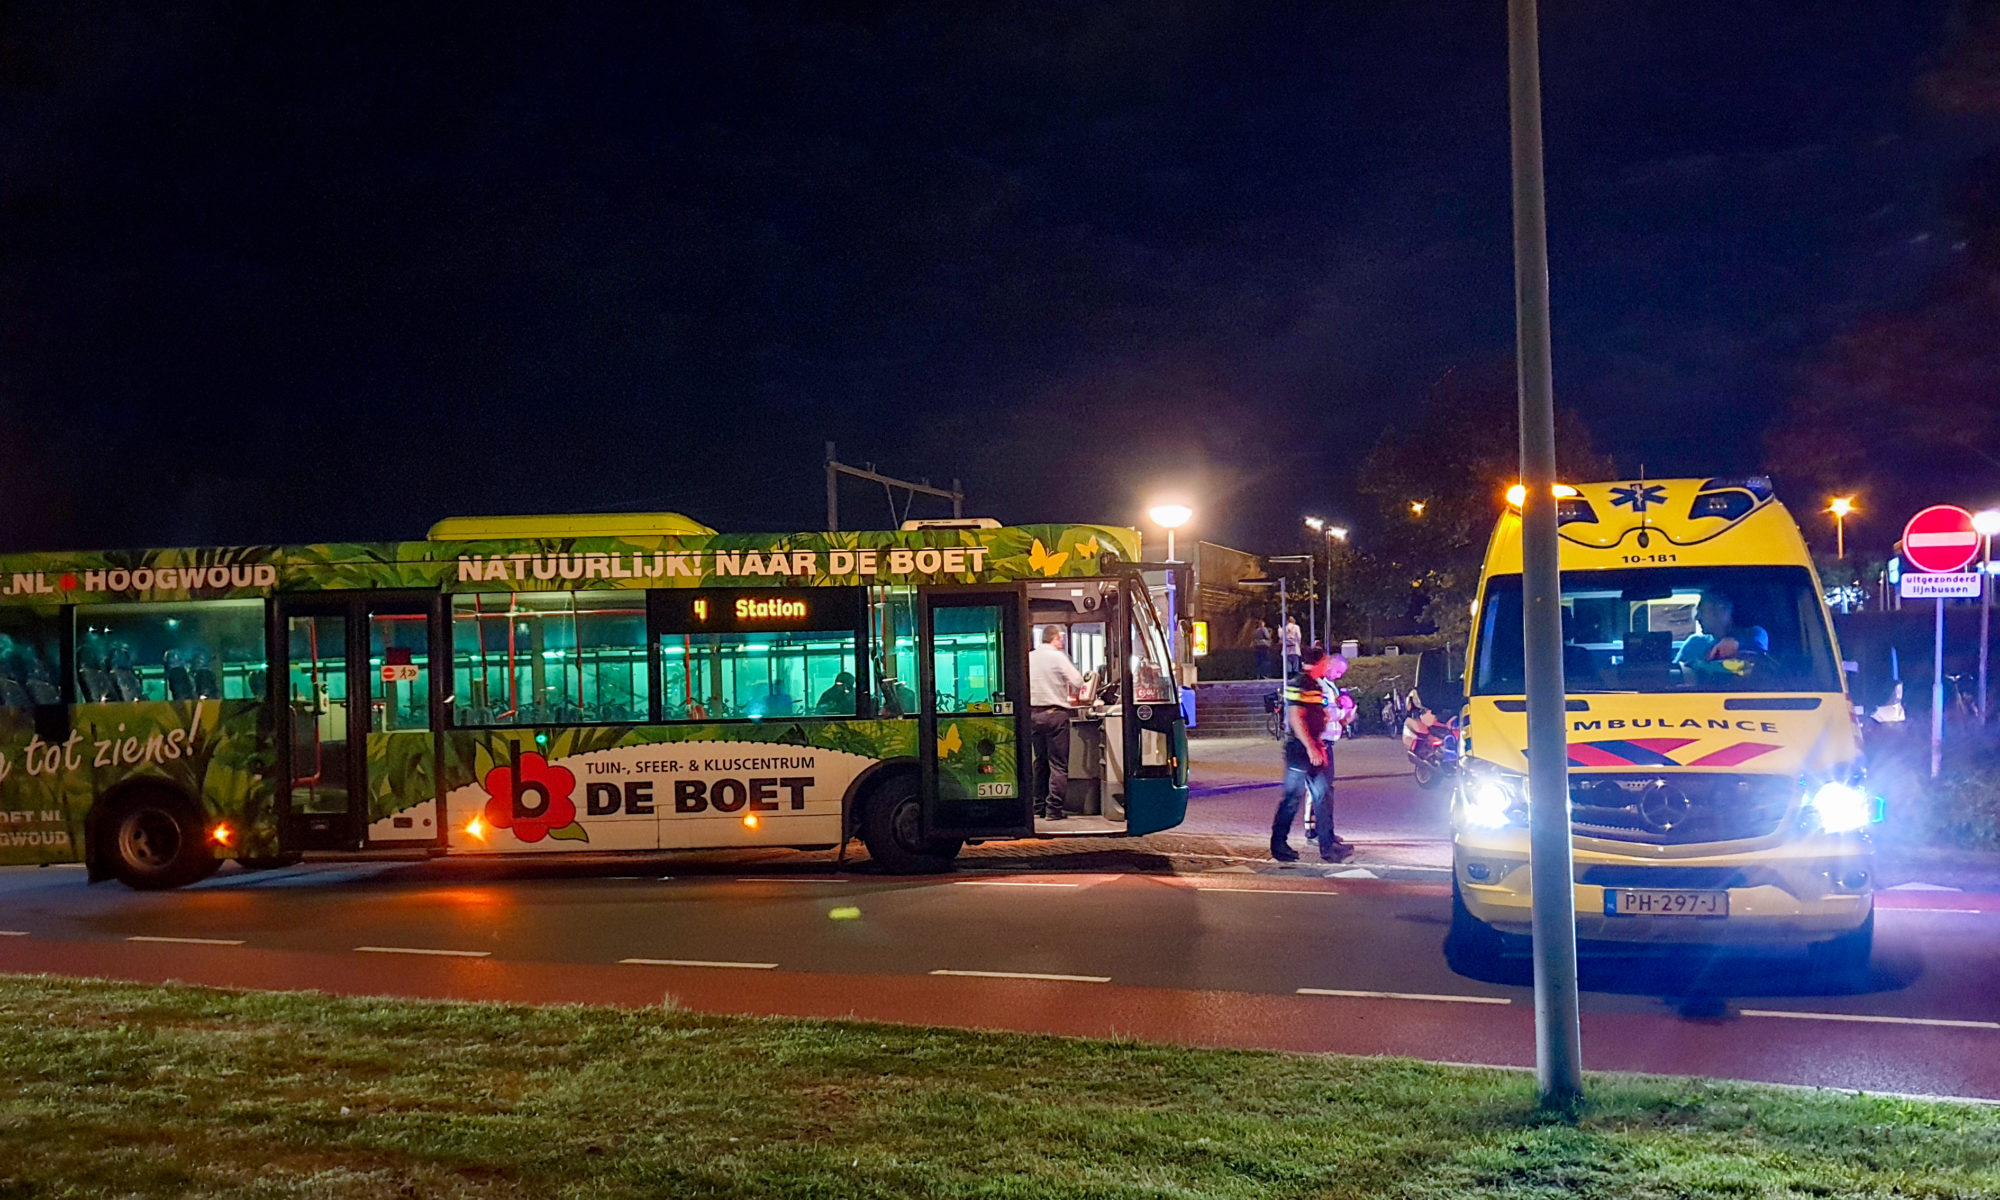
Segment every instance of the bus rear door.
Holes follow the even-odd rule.
[[[425,592],[280,597],[279,607],[286,687],[283,769],[289,782],[284,795],[282,842],[288,850],[353,850],[372,846],[441,845],[435,680],[430,669],[433,648],[443,644],[437,596]]]

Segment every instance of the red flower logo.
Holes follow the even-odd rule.
[[[483,785],[489,796],[484,811],[487,822],[494,827],[511,830],[520,841],[530,843],[541,841],[553,831],[563,829],[576,823],[576,809],[572,797],[576,775],[566,767],[551,765],[541,753],[530,752],[517,755],[516,764],[497,766],[486,774]]]

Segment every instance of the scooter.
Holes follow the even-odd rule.
[[[1401,738],[1417,784],[1424,789],[1434,789],[1457,772],[1462,746],[1461,730],[1457,720],[1441,720],[1429,708],[1419,708],[1404,721]]]

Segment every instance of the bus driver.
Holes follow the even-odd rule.
[[[1032,710],[1033,798],[1037,816],[1052,820],[1066,820],[1065,802],[1072,708],[1085,682],[1064,649],[1066,626],[1052,622],[1043,628],[1040,644],[1029,655],[1030,699]]]

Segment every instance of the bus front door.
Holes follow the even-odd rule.
[[[440,623],[434,596],[419,594],[281,597],[286,686],[284,846],[291,850],[351,850],[374,846],[442,844],[438,799],[437,741],[432,714],[438,710],[429,666]]]
[[[1168,640],[1142,573],[1133,571],[1125,575],[1123,607],[1126,617],[1121,634],[1125,683],[1121,700],[1121,768],[1128,835],[1136,836],[1173,828],[1185,819],[1189,791],[1187,733]]]
[[[1023,638],[1025,595],[1019,588],[920,591],[919,671],[922,697],[919,725],[925,837],[940,839],[1028,835],[1034,830],[1026,777],[1029,766],[1027,683]]]

